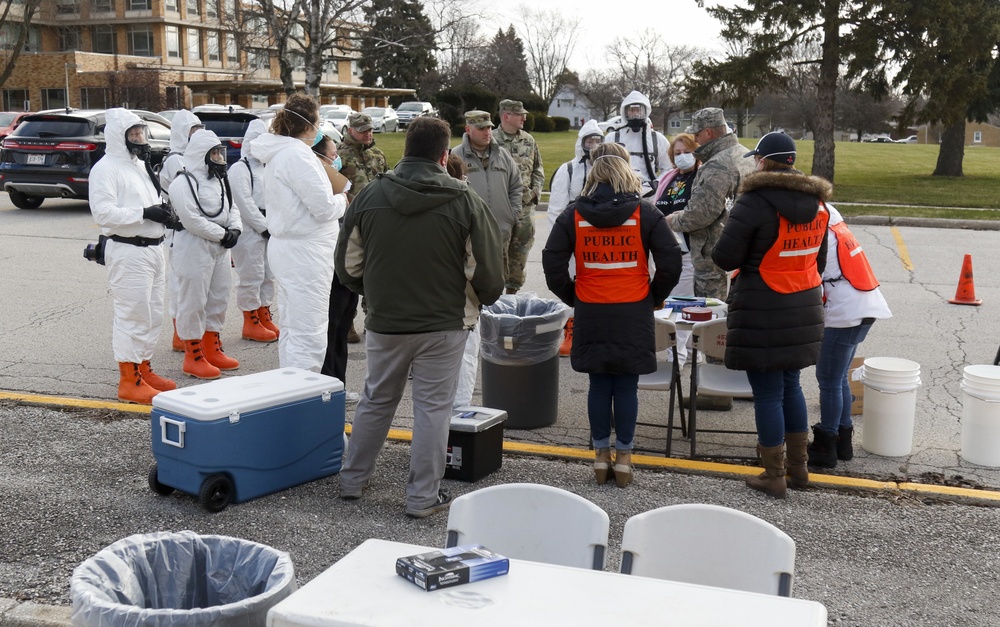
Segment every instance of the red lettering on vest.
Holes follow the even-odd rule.
[[[879,285],[872,268],[861,246],[843,221],[830,227],[837,236],[837,250],[838,260],[843,277],[856,289],[860,291],[870,291],[876,289]]]
[[[649,294],[648,254],[642,245],[639,215],[640,211],[638,205],[631,217],[620,226],[601,228],[591,225],[576,211],[574,217],[576,240],[575,250],[576,264],[576,297],[585,303],[622,303],[635,302],[645,299]]]
[[[815,219],[807,223],[797,224],[791,222],[779,214],[779,225],[777,239],[765,255],[760,265],[760,274],[767,285],[776,292],[785,294],[803,291],[820,286],[821,277],[816,264],[816,257],[825,238],[829,215],[821,204]]]

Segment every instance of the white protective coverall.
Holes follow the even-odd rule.
[[[550,226],[555,224],[556,219],[569,204],[579,196],[590,168],[590,161],[583,144],[584,137],[595,135],[603,135],[596,120],[591,119],[582,126],[578,134],[578,139],[575,145],[575,156],[573,160],[563,163],[554,174],[552,181],[547,213]]]
[[[161,164],[159,179],[164,200],[169,201],[169,188],[177,174],[183,167],[183,153],[188,144],[191,126],[202,124],[201,120],[193,113],[187,110],[180,110],[171,120],[170,151]],[[168,275],[167,276],[167,304],[168,316],[172,319],[176,318],[177,288],[176,275],[172,268],[172,262],[170,254],[172,246],[173,231],[168,229],[166,238]]]
[[[105,258],[114,311],[112,342],[117,362],[140,363],[151,358],[162,326],[165,277],[165,261],[162,245],[140,246],[108,240],[105,247]],[[160,203],[160,198],[142,162],[127,151],[125,140],[128,128],[144,123],[138,116],[122,108],[107,109],[105,133],[107,154],[93,166],[90,175],[89,202],[94,219],[105,235],[129,238],[140,237],[156,240],[164,237],[165,225],[143,219],[143,208]]]
[[[250,154],[250,146],[253,140],[267,131],[266,123],[258,118],[250,123],[244,136],[241,151],[241,160],[229,167],[229,176],[234,203],[239,210],[244,229],[231,254],[239,280],[236,291],[237,306],[242,311],[254,311],[263,306],[270,306],[274,295],[274,286],[270,268],[267,262],[267,242],[262,234],[268,229],[262,208],[266,212],[265,197],[264,165]]]
[[[632,91],[622,102],[620,109],[623,126],[627,120],[626,115],[627,107],[631,104],[641,104],[645,106],[646,116],[644,127],[636,131],[626,125],[618,129],[609,129],[604,141],[622,144],[631,155],[630,161],[633,169],[643,182],[643,197],[653,191],[649,181],[657,179],[665,171],[673,167],[668,155],[668,142],[664,135],[654,130],[648,116],[652,106],[647,97],[637,91]]]
[[[297,138],[266,133],[254,138],[249,153],[264,164],[265,194],[264,204],[270,236],[267,248],[267,258],[277,285],[280,367],[296,367],[317,372],[321,370],[326,351],[330,293],[334,271],[334,256],[339,229],[338,219],[346,212],[347,200],[344,194],[334,194],[329,179],[309,145]]]
[[[172,206],[186,229],[175,233],[172,254],[174,259],[173,270],[177,278],[178,294],[176,323],[178,336],[183,340],[201,340],[206,331],[221,332],[228,306],[231,284],[231,265],[229,251],[220,244],[228,229],[242,230],[239,210],[230,204],[221,181],[214,176],[210,177],[205,159],[207,153],[221,143],[214,132],[200,129],[192,136],[183,156],[184,169],[191,177],[182,172],[176,176],[169,189]]]

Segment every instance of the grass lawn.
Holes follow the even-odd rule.
[[[934,177],[930,175],[935,166],[938,153],[938,145],[857,143],[836,143],[836,180],[834,188],[834,202],[911,205],[930,207],[983,207],[1000,209],[1000,148],[980,147],[967,147],[963,164],[965,176],[960,178]],[[573,157],[577,130],[559,133],[539,133],[534,136],[539,145],[545,167],[546,188],[556,168]],[[1000,215],[993,212],[910,208],[856,207],[840,205],[841,212],[850,215],[895,215],[979,219],[1000,219]],[[375,135],[376,145],[385,152],[391,166],[402,157],[404,133]],[[813,141],[798,141],[798,164],[806,173],[810,173],[813,154]],[[752,148],[757,141],[743,138],[740,143]],[[452,145],[457,145],[460,140],[455,138]]]

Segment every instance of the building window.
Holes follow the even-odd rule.
[[[91,27],[92,43],[92,51],[96,53],[111,54],[115,54],[115,39],[113,27],[108,25],[96,25]]]
[[[973,143],[977,144],[982,143],[982,132],[980,131],[975,131],[973,137]]]
[[[100,87],[85,87],[80,89],[81,103],[81,108],[86,109],[104,109],[109,106],[108,99],[108,89]]]
[[[221,57],[219,39],[219,33],[216,31],[208,31],[206,34],[206,43],[208,59],[210,61],[220,61]]]
[[[164,5],[165,11],[178,12],[178,0],[165,0]]]
[[[100,13],[115,13],[115,7],[114,0],[92,0],[91,5],[91,14]]]
[[[360,72],[359,65],[357,60],[351,60],[351,73],[354,78],[360,76]]]
[[[192,28],[187,28],[187,58],[191,61],[197,61],[202,60],[200,42],[201,44],[200,32],[198,29]]]
[[[236,17],[236,5],[235,0],[222,0],[222,4],[225,16],[227,18],[231,21]]]
[[[78,0],[57,0],[56,5],[56,13],[60,15],[77,14],[79,13],[79,5]]]
[[[81,49],[81,33],[79,27],[60,27],[58,30],[58,41],[59,51],[75,51]]]
[[[217,18],[219,14],[218,5],[218,0],[205,0],[205,13],[206,17],[213,18]]]
[[[132,11],[147,11],[151,10],[151,0],[128,0],[127,10]]]
[[[294,52],[289,52],[287,55],[291,64],[293,71],[300,72],[305,70],[305,62],[304,53],[296,51]]]
[[[251,103],[254,105],[260,105],[265,108],[268,106],[268,97],[263,95],[255,94],[251,96]]]
[[[139,56],[154,56],[153,35],[149,26],[129,26],[128,36],[129,54]]]
[[[2,105],[4,111],[30,111],[30,104],[28,90],[24,89],[4,89],[2,93],[3,94]]]
[[[182,108],[181,92],[181,88],[174,86],[166,86],[166,104],[168,108],[177,109]]]
[[[165,31],[165,38],[168,58],[175,58],[179,59],[181,56],[180,42],[179,27],[175,26],[166,26]]]
[[[670,128],[674,129],[678,129],[681,127],[681,123],[679,119],[674,119],[670,121]]]
[[[198,0],[187,0],[186,6],[187,8],[187,15],[189,19],[193,17],[197,17],[199,14],[199,4]]]
[[[239,59],[235,34],[229,32],[226,36],[226,48],[227,62],[230,64],[238,64]]]
[[[58,88],[46,89],[41,89],[42,101],[41,109],[57,109],[66,107],[66,93],[63,87]]]
[[[248,64],[252,70],[266,70],[270,67],[268,51],[256,49],[248,51]]]

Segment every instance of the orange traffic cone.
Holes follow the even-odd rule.
[[[949,300],[949,304],[972,305],[977,306],[982,304],[981,300],[976,299],[975,295],[972,264],[972,259],[970,254],[965,254],[960,277],[955,297]]]

